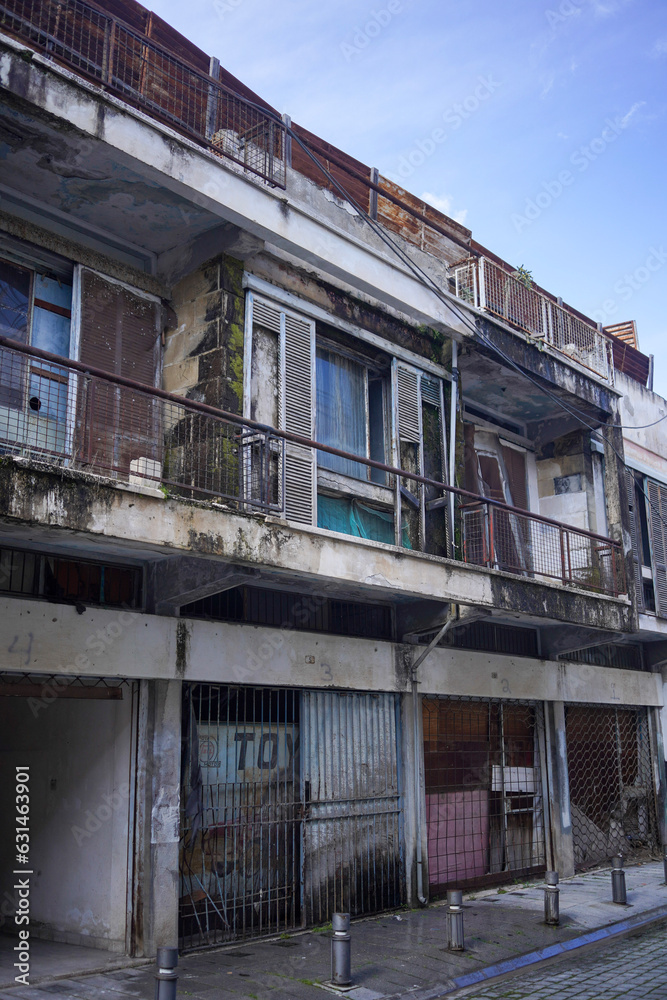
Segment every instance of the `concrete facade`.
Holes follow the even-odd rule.
[[[4,120],[20,123],[0,180],[13,194],[0,218],[0,260],[8,287],[29,288],[31,325],[24,335],[36,366],[44,311],[67,321],[68,347],[59,354],[65,374],[19,389],[18,348],[0,347],[0,747],[8,771],[29,763],[36,796],[33,934],[135,955],[153,955],[158,946],[196,946],[326,922],[334,905],[367,914],[401,902],[424,904],[455,882],[498,882],[549,867],[571,875],[586,851],[617,849],[619,836],[650,853],[664,838],[664,624],[637,605],[632,526],[623,469],[623,446],[634,468],[665,483],[660,432],[621,437],[620,423],[656,420],[663,402],[620,372],[612,384],[563,352],[456,295],[451,266],[470,244],[470,234],[435,211],[431,221],[448,233],[438,254],[416,247],[408,223],[391,237],[441,290],[436,295],[345,202],[291,166],[284,191],[11,37],[0,38]],[[579,759],[595,742],[607,768],[626,752],[624,724],[642,752],[607,802],[593,801]],[[156,360],[152,395],[137,385],[140,335]],[[49,281],[72,288],[71,311],[36,295]],[[85,161],[98,202],[94,218],[80,172]],[[591,736],[599,718],[610,724],[608,740]],[[86,297],[86,276],[93,274],[102,292]]]

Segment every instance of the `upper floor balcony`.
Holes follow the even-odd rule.
[[[622,547],[616,540],[511,505],[489,496],[477,495],[429,477],[226,412],[2,337],[0,341],[0,451],[43,467],[98,476],[110,486],[127,487],[161,501],[165,496],[207,504],[219,517],[241,518],[261,514],[272,524],[282,523],[301,532],[314,531],[335,539],[355,535],[404,558],[416,552],[434,553],[434,539],[439,543],[437,565],[466,564],[506,579],[517,578],[552,587],[613,597],[626,593]],[[313,455],[324,473],[331,465],[368,472],[368,489],[346,506],[317,495],[314,503],[328,504],[324,519],[302,502],[305,494],[292,486],[312,474]],[[409,573],[389,582],[394,591],[411,588]],[[251,553],[251,527],[247,527],[247,559],[262,562],[261,552]],[[480,601],[480,592],[462,588],[462,603]],[[373,494],[373,478],[382,485],[384,505]],[[291,570],[300,570],[299,559],[292,555]],[[414,512],[410,522],[400,511]]]

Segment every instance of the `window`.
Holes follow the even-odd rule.
[[[140,608],[142,601],[142,569],[134,566],[122,566],[88,560],[82,560],[7,548],[0,548],[0,592],[18,596],[41,597],[60,603],[79,603],[113,607]]]
[[[385,403],[384,380],[362,363],[323,347],[318,347],[316,365],[316,433],[318,442],[367,458],[385,462]],[[360,479],[366,479],[385,485],[386,474],[345,458],[319,452],[318,467]]]

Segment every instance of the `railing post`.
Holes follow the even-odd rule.
[[[480,256],[478,263],[478,294],[479,300],[478,304],[480,309],[486,309],[486,296],[485,259]]]
[[[563,584],[567,583],[566,572],[565,546],[564,541],[564,530],[561,526],[559,529],[559,535],[561,559],[561,564],[562,580]]]
[[[568,570],[568,579],[571,583],[573,579],[572,570],[571,552],[570,537],[570,532],[566,531],[567,564]],[[591,548],[592,551],[592,545]]]
[[[493,508],[486,504],[486,520],[488,528],[488,545],[489,561],[488,559],[489,568],[493,568],[495,561],[495,548],[494,529]]]

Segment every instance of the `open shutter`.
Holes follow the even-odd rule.
[[[400,440],[419,444],[420,440],[420,424],[418,372],[395,361],[396,373],[396,382],[398,417],[398,431]]]
[[[443,384],[440,379],[422,373],[420,379],[422,446],[422,473],[425,477],[444,483],[447,478],[447,455]],[[448,555],[451,536],[449,532],[448,499],[437,487],[425,486],[422,492],[421,528],[422,532],[422,550],[434,554],[444,556]]]
[[[312,439],[313,431],[315,344],[314,322],[290,313],[284,313],[283,382],[283,417],[285,430]],[[316,517],[316,457],[313,449],[303,448],[287,442],[285,454],[285,512],[287,519],[307,524],[314,524]]]
[[[635,587],[637,604],[639,611],[644,611],[644,601],[641,554],[641,544],[638,512],[636,508],[636,490],[634,473],[626,467],[625,474],[627,501],[630,529]]]
[[[81,273],[80,340],[80,361],[109,373],[132,379],[149,387],[157,387],[160,373],[159,302],[84,268]],[[76,445],[80,460],[104,473],[126,475],[134,470],[147,474],[161,475],[162,448],[159,401],[117,386],[83,376],[78,379],[78,421]]]
[[[656,602],[656,611],[662,617],[667,617],[667,487],[647,479],[648,494],[650,507],[651,538],[653,553]]]
[[[253,361],[252,337],[257,336],[256,329],[260,327],[278,334],[280,342],[277,378],[279,390],[279,428],[312,439],[313,433],[315,350],[315,323],[275,303],[250,294],[248,298],[249,321],[247,330],[248,340],[245,353],[246,377],[245,413],[252,416],[254,408],[253,393],[262,392],[262,385],[253,375],[251,368]],[[285,442],[284,509],[286,519],[310,525],[316,522],[316,458],[313,450]]]

